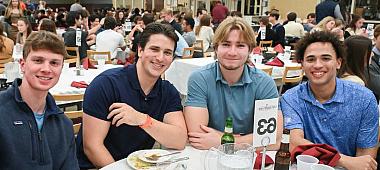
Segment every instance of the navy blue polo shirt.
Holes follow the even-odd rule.
[[[182,110],[181,100],[178,92],[172,84],[165,80],[158,79],[150,93],[145,95],[138,80],[136,69],[136,65],[130,65],[123,68],[117,68],[108,70],[102,73],[94,79],[86,90],[84,97],[83,108],[84,112],[89,115],[105,121],[112,121],[112,119],[108,120],[107,116],[109,112],[109,108],[112,104],[117,102],[122,103],[126,103],[138,111],[149,115],[153,118],[159,121],[163,121],[164,115],[167,113]],[[155,140],[140,127],[123,124],[118,127],[111,125],[104,142],[105,146],[116,161],[125,158],[131,153],[138,150],[152,148]],[[89,161],[83,151],[82,132],[81,128],[77,138],[77,153],[79,164],[81,168],[92,168],[94,167]]]

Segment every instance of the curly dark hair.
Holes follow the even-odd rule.
[[[297,61],[302,62],[304,58],[305,51],[308,46],[313,43],[319,42],[326,43],[331,43],[336,53],[337,59],[342,58],[342,60],[343,64],[346,58],[346,51],[343,43],[340,41],[338,36],[334,33],[327,31],[314,31],[316,32],[309,33],[305,36],[297,43],[296,48],[296,57]]]

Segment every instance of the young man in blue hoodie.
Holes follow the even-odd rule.
[[[0,160],[0,169],[10,169],[27,170],[31,169],[46,170],[74,170],[79,169],[78,163],[75,152],[75,140],[72,125],[72,123],[57,106],[53,98],[48,91],[58,82],[62,69],[64,56],[67,55],[64,44],[60,38],[53,34],[45,31],[40,31],[31,34],[25,42],[23,52],[23,58],[20,62],[23,78],[14,80],[13,85],[5,91],[0,93]]]

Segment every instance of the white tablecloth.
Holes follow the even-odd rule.
[[[181,94],[186,95],[187,93],[187,82],[190,75],[193,71],[201,67],[211,63],[215,62],[214,58],[212,57],[205,57],[207,58],[202,58],[182,59],[175,59],[169,68],[165,73],[165,79],[171,82]]]
[[[183,163],[187,165],[187,169],[190,170],[205,170],[204,164],[207,152],[207,150],[199,150],[194,148],[190,146],[186,146],[186,148],[179,154],[174,157],[180,158],[181,157],[189,157],[189,159],[185,161],[181,161],[181,163]],[[128,166],[126,157],[125,159],[120,160],[100,169],[103,170],[132,170],[132,168]],[[276,151],[268,151],[268,155],[274,160],[275,155]],[[274,169],[274,168],[275,167],[271,168]]]
[[[300,64],[298,63],[285,63],[285,66],[284,67],[272,66],[261,64],[255,64],[255,65],[258,69],[262,69],[266,68],[273,67],[272,74],[272,78],[275,79],[281,79],[282,77],[286,66],[300,66]],[[288,76],[298,76],[299,74],[299,72],[295,71],[289,71],[288,74]]]
[[[93,69],[83,70],[83,75],[79,76],[76,75],[75,67],[68,68],[63,68],[60,78],[57,84],[52,88],[48,91],[52,94],[78,94],[83,93],[85,92],[85,88],[79,88],[71,87],[71,83],[74,81],[84,81],[88,84],[90,84],[93,79],[98,75],[104,71],[108,69],[119,67],[122,67],[122,65],[117,65],[107,64],[101,67],[98,67],[98,69]]]

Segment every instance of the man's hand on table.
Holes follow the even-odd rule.
[[[189,139],[189,143],[194,147],[198,149],[210,149],[211,147],[215,147],[219,146],[221,142],[221,138],[223,134],[223,133],[212,128],[202,125],[200,125],[200,128],[204,131],[202,132],[190,132],[188,133]]]
[[[376,160],[371,157],[370,155],[366,155],[355,157],[353,157],[342,155],[341,159],[339,161],[338,165],[343,167],[347,169],[348,170],[376,170],[377,168],[377,164]]]
[[[107,119],[111,119],[112,117],[112,125],[115,125],[116,123],[116,127],[117,127],[124,123],[133,126],[138,126],[144,124],[144,123],[146,120],[147,116],[144,114],[137,111],[133,108],[127,104],[123,103],[114,103],[110,106],[109,110],[112,111],[108,114]]]

